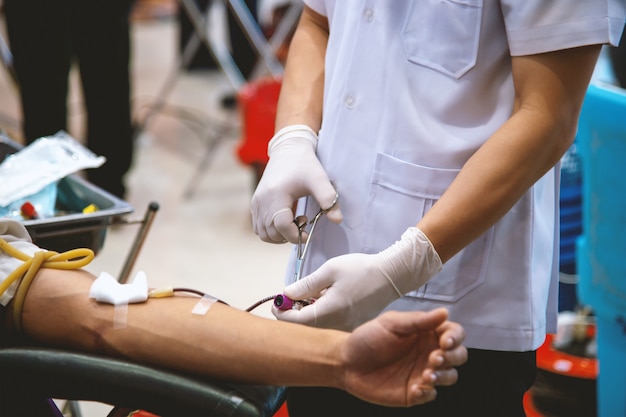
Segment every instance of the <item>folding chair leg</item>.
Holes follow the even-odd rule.
[[[68,415],[71,417],[82,417],[82,413],[80,409],[80,406],[78,401],[68,400],[64,405],[62,415],[66,416]]]

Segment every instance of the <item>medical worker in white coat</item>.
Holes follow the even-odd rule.
[[[440,391],[436,400],[421,414],[412,409],[410,415],[523,415],[522,396],[535,380],[535,351],[556,328],[557,307],[559,160],[574,140],[580,108],[602,44],[618,44],[624,26],[625,0],[341,0],[305,0],[306,7],[290,47],[277,113],[276,132],[268,147],[270,159],[251,202],[254,230],[265,242],[298,242],[294,216],[304,213],[310,220],[320,208],[329,208],[338,192],[338,204],[321,219],[312,236],[301,280],[285,288],[285,294],[292,299],[318,298],[316,302],[299,310],[274,311],[279,319],[324,327],[349,329],[384,310],[426,310],[443,305],[466,330],[469,361],[459,371],[458,385]],[[335,391],[293,390],[289,398],[290,415],[393,415],[391,410],[368,408]],[[294,279],[294,258],[287,273],[287,284]],[[300,198],[295,214],[290,207]]]

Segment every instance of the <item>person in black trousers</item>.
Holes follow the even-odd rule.
[[[26,145],[39,137],[52,135],[61,130],[67,130],[67,117],[68,77],[71,66],[76,59],[80,73],[87,117],[86,146],[95,153],[106,157],[106,163],[100,167],[87,171],[88,181],[121,198],[125,198],[126,190],[124,178],[131,166],[133,158],[133,131],[131,119],[130,90],[130,49],[129,16],[133,0],[4,0],[4,9],[10,46],[12,51],[14,68],[19,86],[23,117],[23,132]]]

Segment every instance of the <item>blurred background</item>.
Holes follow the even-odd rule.
[[[237,149],[241,141],[241,118],[236,105],[224,103],[224,98],[237,92],[226,76],[212,63],[206,49],[199,49],[195,63],[189,68],[177,68],[181,50],[181,29],[184,24],[177,2],[173,0],[136,0],[131,16],[131,62],[132,116],[138,130],[135,145],[135,159],[127,177],[128,190],[125,199],[135,208],[129,219],[141,219],[149,203],[156,202],[160,207],[136,263],[135,270],[146,271],[151,286],[173,284],[201,289],[236,306],[244,308],[281,288],[283,270],[289,248],[285,245],[272,245],[261,242],[251,229],[250,200],[255,183],[254,171],[238,159]],[[116,275],[120,270],[137,231],[136,225],[119,225],[109,228],[102,250],[88,269],[95,273],[106,271]],[[0,72],[0,123],[5,131],[18,142],[22,142],[20,129],[21,117],[17,87],[4,67]],[[78,72],[72,69],[68,105],[69,133],[80,141],[84,137],[86,117]],[[222,2],[215,2],[210,29],[224,37],[222,41],[228,46],[228,24]],[[176,74],[175,82],[158,110],[153,109],[158,95],[173,70]],[[201,163],[208,153],[212,156],[205,169],[198,172]],[[277,6],[268,0],[260,9]]]
[[[135,209],[127,216],[128,220],[141,220],[149,204],[154,201],[160,206],[131,274],[141,270],[147,274],[149,285],[155,287],[172,285],[202,290],[236,307],[244,309],[261,299],[280,291],[289,247],[264,243],[251,231],[250,200],[256,181],[255,169],[240,161],[236,152],[242,141],[241,133],[242,117],[232,99],[237,90],[223,72],[218,69],[205,48],[201,48],[188,68],[179,68],[184,32],[189,36],[192,27],[176,0],[136,0],[131,15],[131,93],[132,117],[137,129],[134,162],[126,177],[127,191],[124,199]],[[105,271],[115,276],[121,271],[139,227],[131,224],[109,227],[102,249],[87,269],[96,274]],[[0,66],[0,127],[18,143],[23,143],[21,128],[22,118],[17,87],[6,66]],[[78,71],[74,68],[71,73],[68,106],[68,132],[78,140],[84,140],[86,115]],[[229,48],[228,20],[222,2],[214,2],[209,28]],[[282,3],[267,0],[258,5],[259,21],[270,25],[272,11]],[[81,403],[84,416],[105,415],[110,407],[94,403]],[[155,109],[160,92],[174,73],[171,93],[166,94],[159,110]],[[254,310],[257,315],[270,316],[269,303]],[[6,41],[4,14],[0,13],[0,33]],[[203,168],[199,167],[208,154],[209,163]]]

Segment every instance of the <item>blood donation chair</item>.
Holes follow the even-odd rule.
[[[159,416],[205,416],[218,417],[237,416],[266,417],[273,416],[283,403],[284,387],[232,384],[216,380],[210,380],[138,364],[123,360],[63,350],[24,345],[0,348],[0,391],[2,399],[0,406],[0,416],[55,416],[53,408],[47,408],[49,398],[72,400],[96,401],[131,410],[144,410]]]
[[[19,338],[8,340],[4,334],[0,339],[0,416],[62,416],[54,400],[67,400],[71,417],[79,417],[81,413],[77,401],[93,401],[112,405],[114,410],[143,410],[161,417],[170,416],[205,416],[218,417],[237,416],[266,417],[273,416],[283,403],[284,387],[236,384],[194,376],[152,366],[147,366],[125,360],[61,349],[38,346]],[[135,222],[122,219],[133,210],[131,206],[78,177],[68,176],[59,182],[57,203],[69,207],[84,207],[89,201],[100,208],[97,212],[84,214],[78,210],[74,213],[49,218],[27,220],[23,222],[35,243],[42,247],[60,252],[81,247],[91,248],[96,255],[103,244],[107,226],[138,223],[140,226],[118,279],[122,283],[126,282],[158,208],[158,204],[150,203],[142,220]],[[19,149],[20,145],[0,135],[0,160]]]

